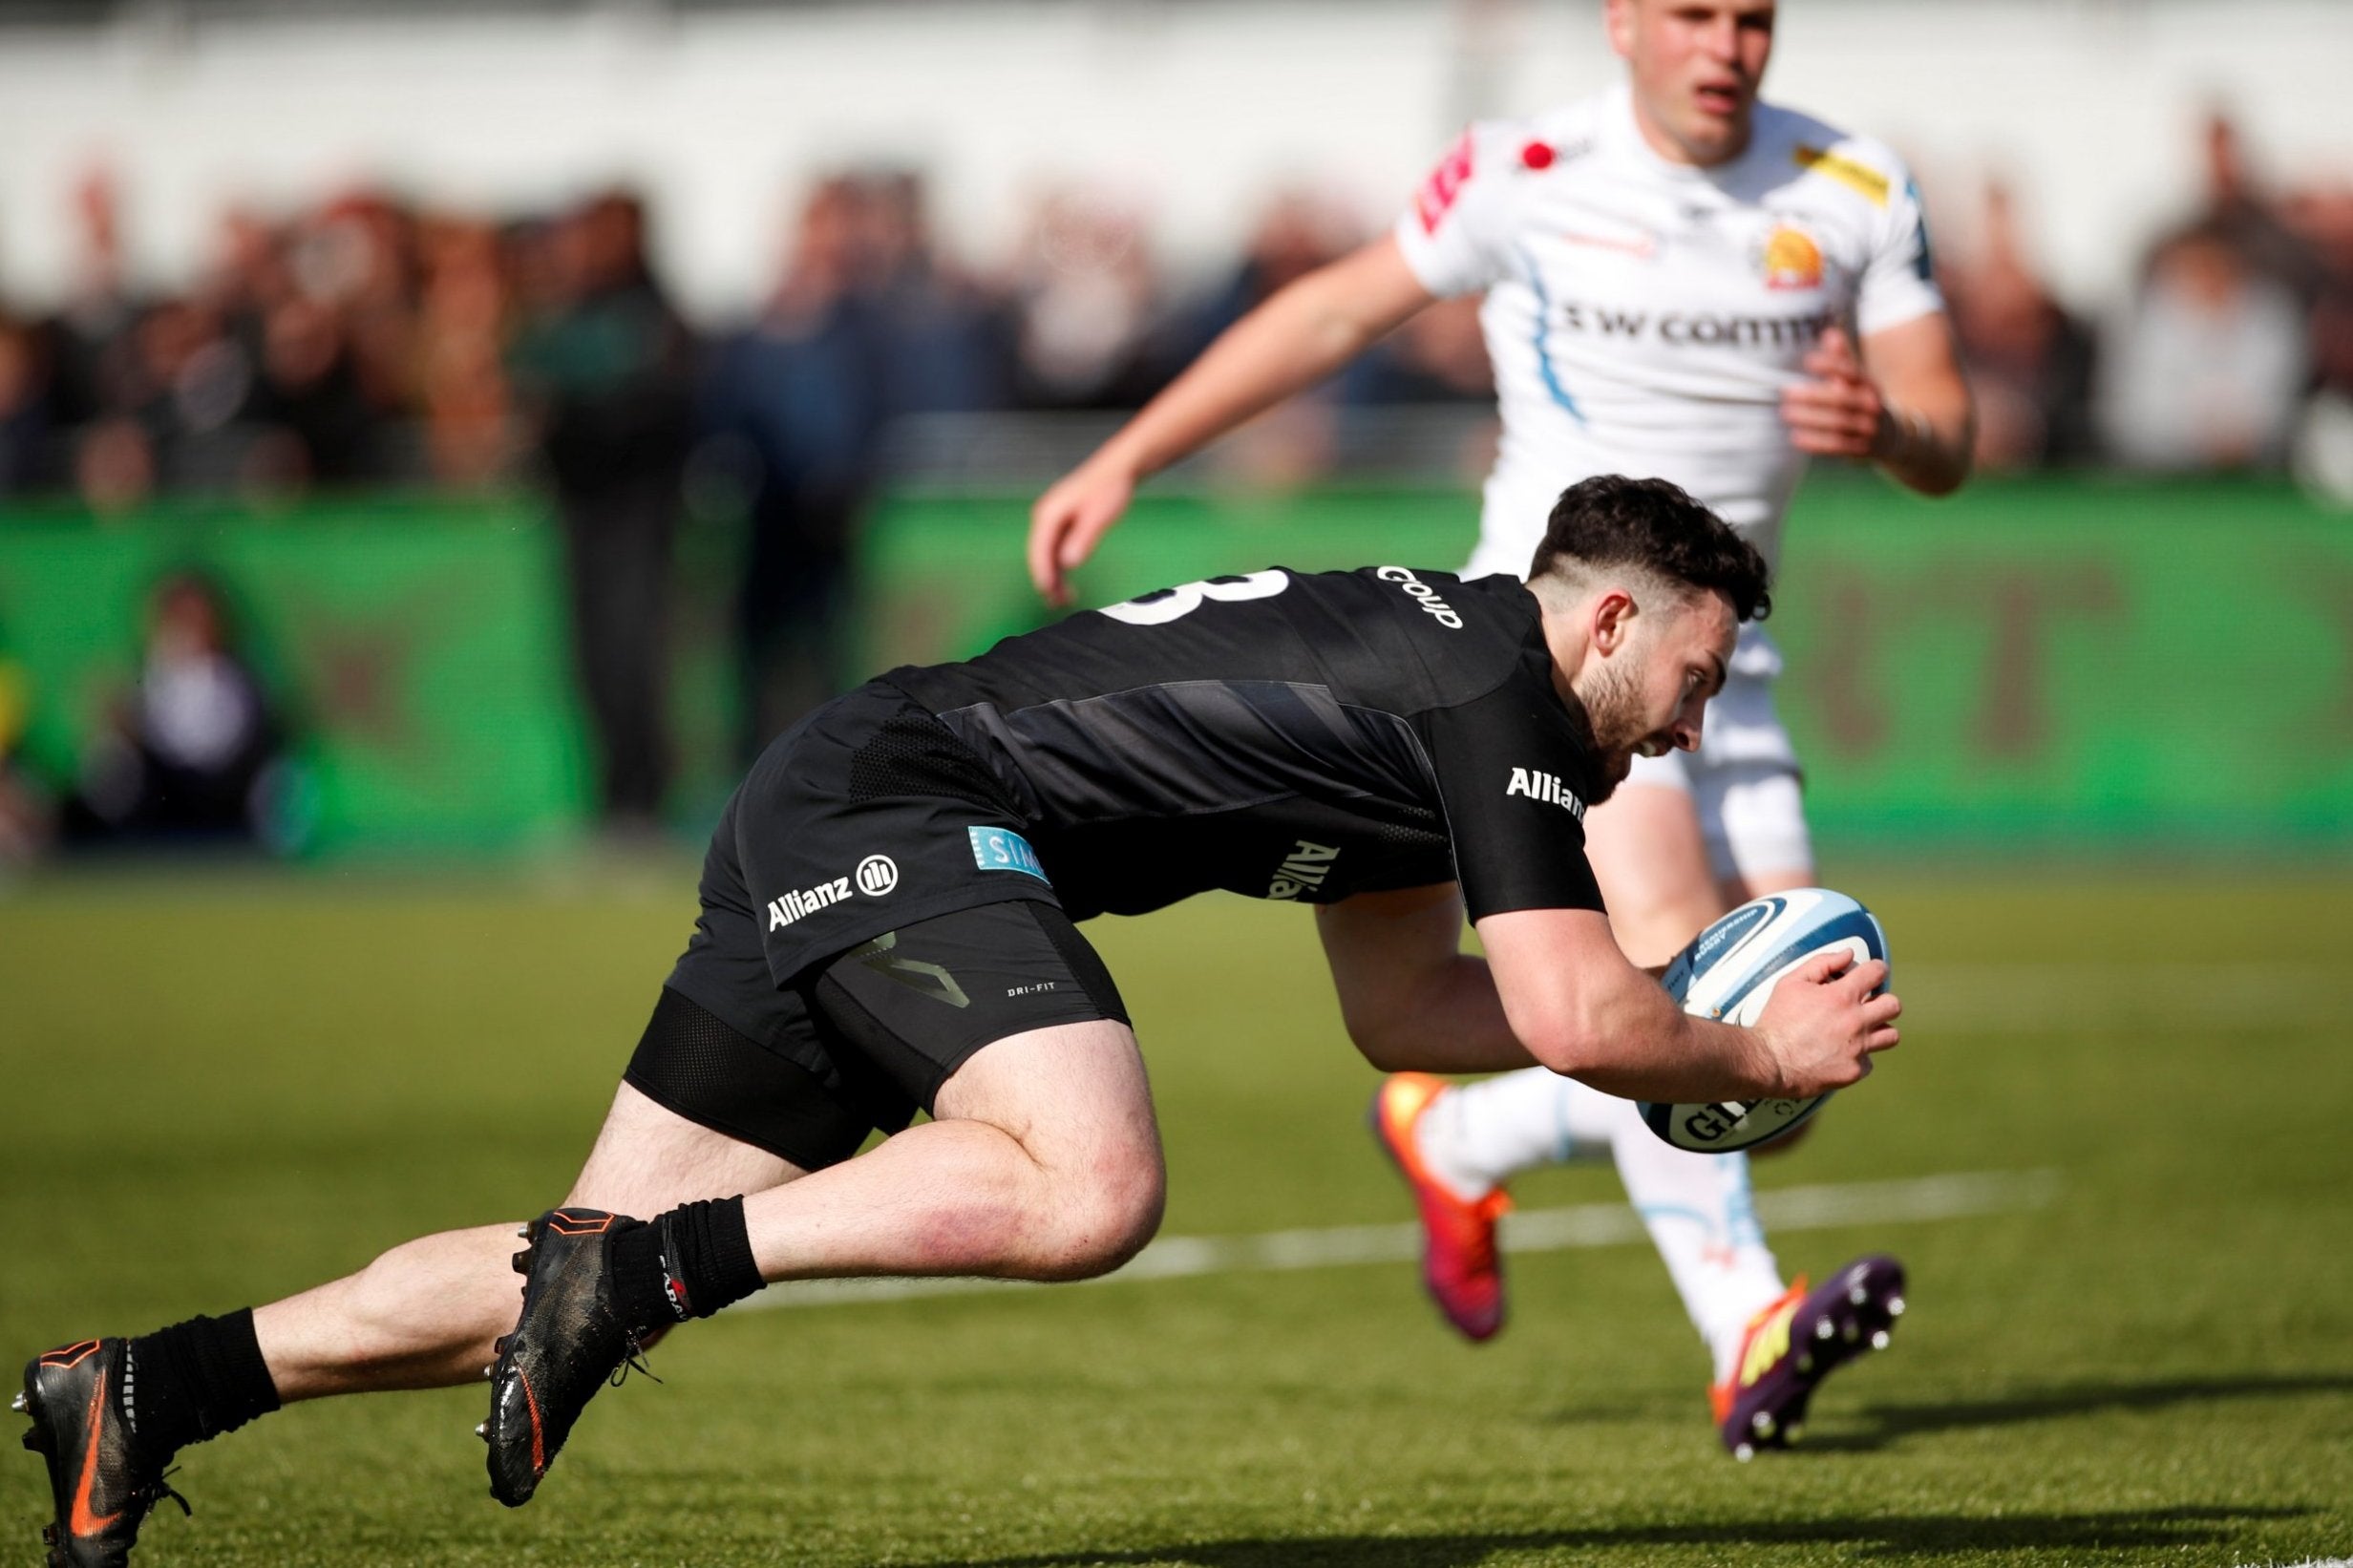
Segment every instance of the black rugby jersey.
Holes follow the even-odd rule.
[[[896,669],[882,678],[932,712],[986,763],[1016,807],[1052,890],[1071,918],[1145,912],[1213,887],[1268,899],[1325,903],[1354,893],[1459,880],[1472,919],[1520,908],[1602,908],[1583,850],[1582,813],[1600,782],[1589,725],[1557,694],[1536,597],[1509,575],[1469,581],[1392,566],[1311,575],[1277,569],[1181,585],[1009,639],[968,663]]]

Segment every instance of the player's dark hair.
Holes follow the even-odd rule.
[[[1540,577],[1561,570],[1629,567],[1692,589],[1719,591],[1730,601],[1740,621],[1761,620],[1770,612],[1770,571],[1760,553],[1704,504],[1668,480],[1608,475],[1586,478],[1565,489],[1550,515],[1546,533],[1532,561],[1530,577]]]

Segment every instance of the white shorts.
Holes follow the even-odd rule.
[[[1810,833],[1803,813],[1800,766],[1773,702],[1773,685],[1781,667],[1778,650],[1753,626],[1744,627],[1725,689],[1706,708],[1699,751],[1635,758],[1625,784],[1679,789],[1691,795],[1712,871],[1720,880],[1812,871],[1813,863]]]
[[[1659,758],[1637,758],[1626,784],[1681,789],[1692,796],[1711,871],[1720,881],[1744,880],[1777,874],[1812,874],[1811,837],[1803,814],[1800,776],[1794,769],[1772,763],[1738,762],[1710,767],[1703,757],[1677,752]]]

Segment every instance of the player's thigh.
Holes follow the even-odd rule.
[[[901,1094],[938,1118],[985,1120],[1011,1134],[1042,1164],[1115,1162],[1131,1178],[1141,1165],[1158,1170],[1159,1153],[1145,1072],[1124,1007],[1107,967],[1067,917],[1051,903],[1024,900],[986,904],[911,924],[851,951],[830,964],[812,994],[824,1023],[837,1032],[835,1054],[878,1069]]]
[[[1721,892],[1711,870],[1701,823],[1690,789],[1669,782],[1645,782],[1639,774],[1621,786],[1611,799],[1587,813],[1586,846],[1620,945],[1635,964],[1651,964],[1666,961],[1724,910]]]
[[[1731,907],[1767,895],[1816,885],[1816,874],[1808,867],[1766,872],[1751,876],[1737,875],[1722,883],[1725,902]]]
[[[692,1120],[665,1107],[625,1080],[620,1086],[590,1154],[566,1199],[566,1204],[643,1217],[697,1199],[729,1197],[764,1190],[805,1174],[802,1168],[774,1153]]]
[[[1031,1164],[1022,1187],[1032,1209],[1029,1223],[1066,1239],[1079,1250],[1075,1278],[1102,1272],[1133,1258],[1156,1234],[1165,1210],[1166,1172],[1140,1053],[1126,1024],[1103,1020],[1056,1026],[997,1040],[969,1057],[939,1090],[934,1110],[943,1127],[982,1121],[1012,1137]]]
[[[1728,907],[1760,896],[1815,884],[1816,877],[1810,830],[1804,814],[1802,781],[1794,766],[1760,762],[1726,765],[1704,773],[1695,795],[1712,864],[1720,881]]]
[[[1086,1179],[1109,1178],[1123,1184],[1157,1187],[1163,1176],[1163,1160],[1146,1071],[1134,1033],[1124,1023],[1099,1021],[1057,1026],[1000,1039],[970,1057],[940,1087],[934,1107],[937,1119],[984,1121],[1007,1133],[1037,1161],[1051,1172]]]
[[[570,1201],[640,1216],[691,1200],[757,1191],[852,1156],[875,1130],[902,1127],[913,1111],[859,1075],[837,1071],[806,991],[776,985],[764,953],[756,909],[744,892],[734,849],[736,802],[730,802],[706,861],[697,931],[665,983]]]

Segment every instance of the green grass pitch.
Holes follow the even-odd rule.
[[[1760,1188],[1884,1181],[1966,1172],[2052,1172],[2040,1207],[1784,1232],[1778,1251],[1792,1273],[1884,1246],[1911,1265],[1913,1305],[1894,1346],[1829,1385],[1800,1451],[1739,1467],[1718,1451],[1704,1409],[1702,1354],[1646,1245],[1516,1255],[1513,1326],[1476,1350],[1450,1339],[1401,1261],[730,1314],[658,1349],[662,1377],[602,1395],[535,1504],[511,1515],[490,1501],[472,1428],[486,1409],[480,1388],[304,1406],[182,1456],[194,1519],[167,1508],[149,1524],[140,1561],[198,1565],[322,1563],[1196,1565],[1199,1568],[1430,1568],[1576,1563],[2279,1563],[2353,1554],[2353,1064],[2346,1059],[2353,887],[2341,879],[2008,880],[1856,874],[1841,879],[1883,914],[1910,1007],[1907,1044],[1828,1114],[1810,1148],[1758,1167]],[[0,1345],[8,1356],[267,1298],[350,1269],[412,1233],[533,1213],[562,1194],[691,915],[691,875],[615,889],[593,875],[515,888],[315,872],[292,879],[162,873],[37,884],[0,903]],[[1304,911],[1221,899],[1092,929],[1128,992],[1154,1072],[1173,1167],[1167,1235],[1223,1235],[1402,1221],[1407,1205],[1360,1122],[1372,1076],[1341,1039]],[[47,1499],[35,1459],[0,1456],[0,1561],[32,1561]],[[1614,1176],[1583,1167],[1527,1182],[1526,1209],[1614,1200]]]

